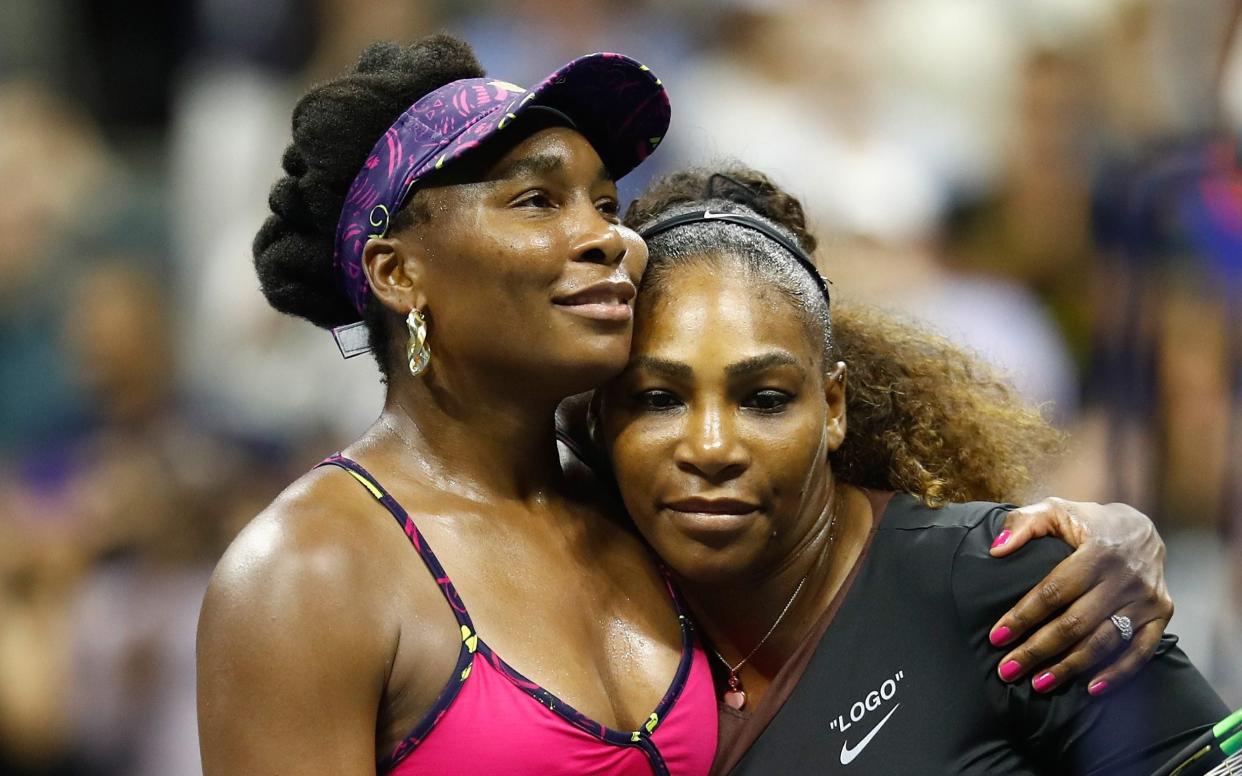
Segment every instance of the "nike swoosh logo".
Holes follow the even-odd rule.
[[[849,746],[848,742],[844,742],[840,754],[840,761],[842,765],[848,765],[856,758],[869,743],[900,705],[898,702],[890,711],[857,745],[852,748]]]

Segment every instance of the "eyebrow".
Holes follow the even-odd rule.
[[[534,176],[553,174],[561,171],[566,166],[562,155],[545,153],[528,156],[515,160],[496,171],[492,177],[497,180],[517,178],[529,175]],[[612,175],[605,165],[601,164],[595,174],[594,183],[613,181]]]
[[[689,378],[694,373],[690,366],[681,362],[671,361],[648,356],[638,356],[631,361],[631,368],[648,370],[668,377],[679,378]]]
[[[514,178],[526,175],[539,175],[552,173],[564,168],[564,161],[560,156],[551,154],[537,154],[517,159],[497,170],[493,177],[497,179]]]
[[[790,366],[801,369],[799,362],[790,354],[780,351],[773,351],[730,364],[726,369],[726,374],[731,377],[745,376],[760,372],[775,366]]]
[[[726,374],[730,377],[747,376],[777,366],[789,366],[801,369],[801,364],[791,355],[782,351],[773,351],[736,362],[726,367]],[[690,378],[693,374],[693,369],[685,363],[648,356],[638,356],[631,360],[630,368],[635,369],[643,369],[658,373],[668,377],[681,378]]]

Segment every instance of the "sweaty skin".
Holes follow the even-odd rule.
[[[564,127],[537,128],[513,146],[480,157],[415,195],[430,221],[367,244],[366,271],[376,298],[400,317],[415,307],[427,312],[434,355],[430,371],[416,381],[399,369],[391,375],[382,418],[343,453],[365,465],[415,517],[466,601],[479,632],[510,664],[596,721],[627,730],[638,726],[668,687],[680,654],[679,630],[667,592],[647,549],[618,509],[599,502],[599,487],[588,478],[561,472],[550,418],[562,397],[592,389],[622,370],[630,348],[631,321],[616,310],[571,309],[575,294],[596,283],[637,284],[647,255],[639,237],[618,224],[615,184],[602,173],[602,161],[581,135]],[[205,773],[368,774],[428,711],[453,669],[461,634],[439,591],[391,518],[340,469],[319,469],[302,476],[244,530],[218,565],[200,617],[198,667],[200,727]],[[403,338],[397,337],[391,361],[401,364]]]
[[[807,338],[799,318],[781,312],[776,295],[758,288],[743,274],[728,276],[715,265],[680,268],[656,297],[642,300],[630,365],[607,391],[604,428],[622,497],[635,524],[682,581],[709,637],[726,661],[735,665],[757,645],[803,579],[804,587],[782,621],[740,671],[750,704],[757,704],[767,686],[838,590],[870,530],[871,512],[860,490],[836,482],[825,460],[845,436],[843,363],[826,372],[820,348],[790,346]]]
[[[375,296],[400,315],[415,306],[428,312],[434,352],[432,368],[418,380],[399,372],[391,376],[384,415],[344,453],[366,466],[416,518],[467,603],[479,632],[510,664],[593,719],[615,727],[636,730],[669,686],[681,655],[679,626],[665,585],[647,550],[621,516],[561,472],[551,419],[559,399],[598,384],[622,368],[630,345],[631,317],[604,319],[565,309],[565,297],[598,282],[635,283],[645,266],[645,245],[616,219],[616,190],[592,146],[573,129],[541,128],[495,157],[482,154],[448,183],[419,192],[432,221],[367,245],[367,268]],[[222,559],[207,594],[199,630],[200,725],[206,773],[374,774],[376,762],[409,732],[431,706],[453,668],[461,637],[439,590],[392,519],[343,471],[320,468],[301,477],[245,529]]]
[[[858,489],[835,479],[826,458],[846,434],[844,390],[845,364],[824,364],[818,342],[807,343],[807,334],[797,315],[772,313],[786,303],[739,272],[708,262],[679,268],[656,294],[640,300],[632,362],[606,392],[604,429],[620,488],[632,519],[679,576],[702,615],[704,628],[731,665],[753,650],[804,577],[807,582],[780,625],[741,670],[747,693],[755,700],[798,645],[810,622],[824,611],[857,558],[874,520],[868,500]],[[1014,680],[1076,642],[1077,650],[1055,668],[1057,685],[1091,666],[1121,646],[1116,630],[1105,618],[1122,605],[1145,597],[1103,588],[1077,604],[1064,617],[1079,629],[1063,628],[1061,619],[1005,659],[1018,655],[1024,671],[1006,678]],[[1099,560],[1070,573],[1064,568],[1053,572],[1058,584],[1077,590],[1092,590]],[[1023,533],[1008,550],[1050,526],[1048,511],[1013,519]],[[1133,614],[1158,639],[1167,615],[1157,600]],[[1038,606],[1024,600],[1016,609],[1029,627],[1055,610],[1056,601],[1046,595]],[[1011,644],[1020,629],[1012,613],[1000,621],[1011,624]],[[1124,668],[1130,672],[1151,656],[1146,651]],[[1065,525],[1057,526],[1069,538],[1083,540]],[[1054,652],[1041,653],[1054,639],[1060,643]]]

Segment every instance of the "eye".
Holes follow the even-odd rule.
[[[545,191],[539,190],[533,190],[524,193],[514,200],[513,205],[519,207],[529,207],[542,209],[547,208],[551,208],[554,204],[550,196]]]
[[[596,206],[598,211],[610,220],[616,220],[619,216],[619,203],[614,199],[610,197],[597,201]]]
[[[633,398],[634,403],[644,410],[660,412],[674,409],[680,406],[681,402],[676,395],[666,390],[654,389],[638,393]]]
[[[794,398],[791,394],[775,389],[766,389],[755,392],[743,401],[742,406],[762,413],[773,414],[783,411]]]

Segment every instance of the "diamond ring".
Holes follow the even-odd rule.
[[[1128,642],[1133,638],[1133,630],[1132,623],[1129,617],[1123,615],[1113,614],[1110,619],[1117,628],[1123,641]]]

